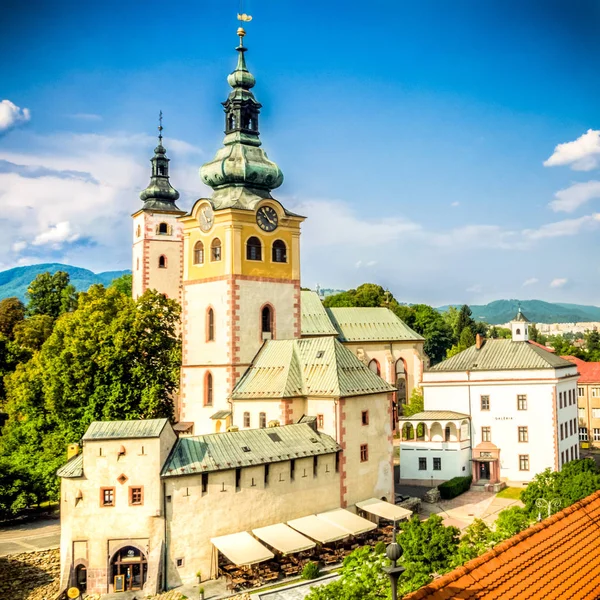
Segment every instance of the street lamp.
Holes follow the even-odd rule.
[[[563,502],[559,499],[555,499],[547,500],[543,498],[538,498],[536,501],[536,505],[539,510],[537,519],[539,523],[542,520],[541,509],[547,509],[548,515],[548,519],[551,515],[551,512],[553,504],[556,508],[560,508]]]
[[[394,519],[393,526],[393,535],[392,542],[386,547],[386,557],[392,562],[391,566],[383,567],[384,572],[386,572],[390,578],[392,593],[392,600],[397,600],[397,585],[399,577],[406,569],[402,566],[397,566],[397,562],[401,557],[403,552],[401,546],[397,543],[396,522]]]

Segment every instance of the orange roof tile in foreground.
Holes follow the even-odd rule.
[[[600,362],[588,362],[573,356],[563,356],[561,357],[571,362],[576,365],[580,375],[578,383],[582,384],[587,383],[600,383]]]
[[[529,343],[534,345],[538,347],[551,353],[555,353],[556,352],[554,348],[541,344],[532,340],[529,340]],[[561,358],[565,358],[567,357],[563,357]]]
[[[600,491],[595,493],[494,547],[493,549],[405,597],[404,600],[439,600],[462,599],[493,600],[593,600],[600,597]]]

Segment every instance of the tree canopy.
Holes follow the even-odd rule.
[[[27,293],[28,300],[27,311],[28,315],[48,315],[55,318],[74,309],[77,301],[77,294],[74,286],[69,283],[70,279],[69,274],[63,271],[58,271],[53,274],[47,272],[39,274],[30,284]]]
[[[23,320],[25,316],[25,306],[17,297],[9,297],[0,301],[0,334],[10,339],[12,339],[14,327]]]

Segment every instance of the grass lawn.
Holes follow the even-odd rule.
[[[495,495],[501,498],[506,498],[518,500],[520,499],[520,493],[525,488],[507,487],[502,490]]]

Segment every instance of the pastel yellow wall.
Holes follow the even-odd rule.
[[[194,582],[196,571],[201,570],[204,579],[215,575],[214,552],[210,538],[253,529],[332,509],[339,507],[339,474],[335,470],[335,454],[318,456],[317,478],[313,476],[313,457],[300,458],[295,460],[295,479],[290,481],[290,462],[272,463],[269,469],[269,484],[265,487],[264,481],[264,465],[241,469],[241,485],[238,492],[235,487],[235,470],[223,471],[209,474],[208,492],[202,495],[201,475],[166,478],[166,494],[171,496],[171,502],[167,504],[169,554],[167,567],[169,587]],[[176,561],[179,557],[184,559],[183,567],[177,568]]]
[[[88,592],[107,592],[107,548],[111,548],[111,553],[128,544],[128,540],[134,540],[146,550],[150,563],[150,556],[163,540],[164,522],[162,518],[162,484],[159,472],[177,438],[168,424],[159,438],[86,441],[83,448],[84,476],[80,478],[61,480],[61,498],[60,502],[61,526],[61,587],[67,584],[68,571],[73,553],[73,541],[86,542],[88,578]],[[101,487],[115,487],[115,506],[105,507],[100,504],[100,491]],[[143,505],[129,505],[129,486],[143,486]],[[125,456],[117,456],[122,444],[126,450]],[[123,473],[128,479],[122,484],[117,480]],[[83,497],[76,505],[76,496],[80,490]],[[94,588],[94,581],[100,582],[102,587]]]
[[[583,412],[578,410],[578,427],[587,427],[588,431],[588,442],[591,447],[600,447],[600,440],[594,440],[594,429],[600,429],[600,418],[593,418],[592,409],[600,409],[600,395],[596,396],[592,396],[592,388],[596,388],[600,390],[600,382],[591,384],[585,383],[578,383],[578,388],[583,390],[583,396],[578,396],[578,409],[585,409]],[[582,418],[579,416],[583,413]]]

